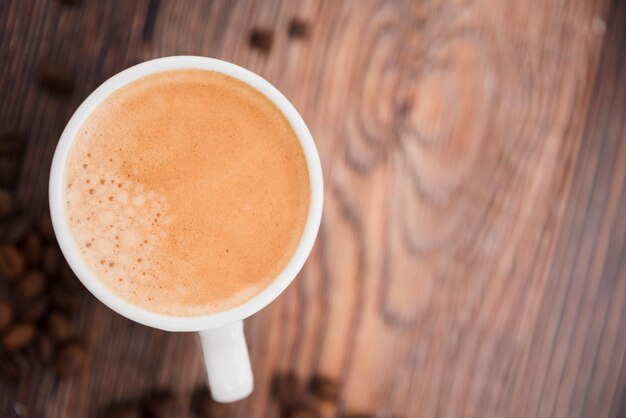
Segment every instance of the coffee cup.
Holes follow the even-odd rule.
[[[104,304],[122,316],[144,325],[171,332],[198,332],[213,398],[219,402],[232,402],[248,396],[253,390],[253,377],[244,333],[243,320],[261,310],[275,299],[293,281],[305,262],[313,246],[321,221],[323,197],[323,183],[321,165],[314,141],[304,121],[292,104],[273,86],[257,74],[231,63],[211,58],[194,56],[172,56],[144,62],[124,70],[106,81],[85,99],[68,122],[61,136],[55,152],[50,173],[49,194],[51,217],[59,245],[72,270],[87,289]],[[265,95],[283,114],[296,134],[304,154],[309,174],[310,186],[310,201],[308,215],[300,241],[286,266],[267,287],[255,296],[235,307],[209,315],[193,316],[171,316],[150,311],[130,303],[104,285],[86,263],[71,233],[66,213],[64,194],[64,174],[69,152],[81,127],[96,108],[110,95],[129,83],[155,73],[185,69],[196,69],[218,72],[242,81]]]

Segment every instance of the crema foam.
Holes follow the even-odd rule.
[[[179,70],[157,73],[127,84],[104,100],[84,123],[72,146],[65,170],[65,206],[72,235],[85,261],[101,282],[128,302],[154,312],[177,316],[193,316],[209,314],[234,307],[250,299],[269,285],[287,264],[299,244],[308,215],[310,195],[309,176],[303,150],[291,126],[279,109],[265,96],[252,87],[227,75],[204,70]]]

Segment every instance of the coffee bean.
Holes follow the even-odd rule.
[[[15,324],[8,329],[4,335],[3,340],[3,347],[8,351],[19,349],[29,344],[33,339],[35,335],[35,327],[29,323],[22,322],[22,323]]]
[[[43,317],[47,310],[49,306],[49,302],[47,294],[40,294],[27,303],[21,303],[18,308],[18,312],[20,317],[25,320],[32,322],[38,321]]]
[[[344,418],[376,418],[375,414],[362,412],[349,412],[341,416]]]
[[[53,340],[57,342],[61,342],[67,339],[70,335],[71,326],[71,322],[69,318],[60,312],[56,311],[49,314],[47,318],[47,329],[48,333]]]
[[[33,270],[26,273],[18,283],[15,289],[15,294],[21,302],[26,302],[32,299],[43,291],[46,284],[46,280],[42,273],[36,270]]]
[[[5,187],[13,187],[16,181],[18,172],[18,165],[16,160],[11,158],[0,158],[0,186]]]
[[[15,199],[12,193],[6,190],[0,189],[0,219],[4,219],[10,215],[15,211],[16,206]]]
[[[24,142],[24,136],[17,130],[13,128],[6,126],[0,126],[0,154],[8,155],[13,154],[19,151],[23,148]]]
[[[69,313],[73,312],[76,308],[78,300],[69,292],[65,289],[59,288],[53,288],[50,292],[50,297],[51,305],[59,309]]]
[[[200,418],[227,418],[232,416],[232,410],[228,404],[220,403],[214,401],[211,396],[209,389],[205,387],[201,387],[196,390],[192,396],[191,407],[196,416]]]
[[[30,360],[27,356],[27,354],[19,351],[15,351],[11,353],[11,360],[17,364],[19,371],[19,375],[20,379],[24,377],[29,373],[32,368],[32,364]]]
[[[53,227],[50,215],[47,213],[41,217],[38,223],[38,229],[41,235],[45,240],[50,241],[55,241],[55,236]]]
[[[284,407],[282,412],[282,416],[286,418],[318,418],[321,416],[319,410],[311,403],[304,401],[300,401],[293,404]]]
[[[39,334],[37,341],[37,348],[39,355],[44,363],[48,363],[51,361],[53,353],[53,344],[51,340],[45,334]]]
[[[62,346],[57,352],[54,365],[56,374],[63,377],[74,375],[81,371],[84,365],[86,358],[86,351],[83,345],[76,342],[72,342]]]
[[[32,230],[26,237],[24,241],[24,255],[27,262],[31,265],[37,265],[40,263],[42,256],[42,246],[41,239],[39,235]]]
[[[0,301],[0,331],[1,331],[9,326],[14,317],[14,308],[9,302],[5,301]]]
[[[250,34],[249,41],[251,47],[255,48],[264,53],[269,53],[271,49],[273,42],[273,34],[272,30],[268,29],[254,28]]]
[[[271,385],[271,391],[273,396],[280,404],[285,405],[297,402],[302,397],[302,389],[301,384],[295,374],[291,372],[274,375]]]
[[[308,26],[306,22],[298,18],[294,18],[290,23],[288,33],[291,38],[307,38],[309,30]]]
[[[211,407],[214,402],[208,389],[203,387],[196,390],[192,396],[191,403],[191,407],[193,411],[197,416],[201,418],[205,418],[210,417]]]
[[[101,414],[102,418],[142,418],[142,413],[140,408],[138,405],[128,404],[123,405],[115,405],[110,407],[106,409],[102,415]]]
[[[7,381],[12,382],[17,382],[21,376],[20,368],[18,364],[14,359],[14,352],[7,352],[0,349],[0,378]]]
[[[320,399],[333,402],[337,402],[340,397],[341,388],[338,382],[334,380],[324,376],[317,375],[312,378],[309,385],[309,391],[314,395]]]
[[[35,337],[34,343],[26,347],[23,351],[27,360],[33,366],[40,367],[44,364],[40,355],[37,344],[37,340]]]
[[[58,272],[59,266],[60,256],[60,252],[57,246],[53,244],[49,244],[44,247],[42,253],[42,264],[41,264],[43,272],[48,275],[54,275]]]
[[[23,274],[25,267],[25,261],[23,256],[13,245],[0,245],[0,277],[8,281],[13,281]]]
[[[39,70],[39,83],[42,88],[56,95],[71,95],[72,91],[73,91],[75,78],[74,74],[66,69],[55,65],[42,65]]]
[[[177,400],[173,393],[167,390],[157,390],[149,394],[143,402],[143,413],[146,418],[164,418],[180,416]]]
[[[75,289],[80,288],[80,282],[70,267],[66,262],[62,260],[60,264],[59,271],[59,277],[64,286],[70,289]]]

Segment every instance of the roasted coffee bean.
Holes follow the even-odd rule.
[[[67,290],[58,287],[50,290],[50,301],[52,306],[59,309],[69,313],[73,312],[76,308],[78,301],[74,295]]]
[[[319,410],[311,403],[304,401],[301,401],[285,406],[282,411],[282,416],[286,418],[318,418],[321,416]]]
[[[271,50],[273,42],[273,32],[269,29],[265,29],[257,28],[252,30],[249,38],[250,46],[264,53],[269,53]]]
[[[8,281],[13,281],[23,274],[25,269],[25,261],[23,255],[13,245],[0,245],[0,277]]]
[[[211,407],[214,402],[208,389],[203,387],[198,389],[193,393],[191,401],[191,407],[193,411],[197,416],[201,418],[205,418],[210,417]]]
[[[11,303],[7,301],[0,301],[0,331],[8,327],[11,323],[14,317],[14,309]]]
[[[192,396],[191,404],[192,410],[197,417],[202,418],[227,418],[232,416],[232,411],[228,404],[220,403],[214,401],[211,396],[209,389],[205,387],[198,388]]]
[[[44,334],[40,334],[37,339],[37,348],[39,355],[43,362],[47,364],[51,361],[54,349],[52,341]]]
[[[47,331],[50,336],[53,340],[57,342],[61,342],[65,340],[70,336],[71,326],[71,322],[69,318],[61,312],[56,311],[49,314],[47,318]]]
[[[68,264],[63,260],[62,260],[59,267],[59,278],[65,287],[69,289],[75,289],[80,288],[80,282]]]
[[[143,401],[143,413],[146,418],[164,418],[180,416],[181,412],[179,411],[176,396],[171,392],[167,390],[157,390],[149,394]]]
[[[47,310],[49,306],[49,301],[47,295],[43,293],[26,303],[21,303],[18,308],[19,317],[25,320],[32,322],[38,321],[43,317]]]
[[[14,359],[14,352],[7,352],[3,350],[0,350],[0,378],[7,381],[14,382],[18,381],[20,378],[20,368],[18,364]]]
[[[42,216],[38,223],[38,229],[41,235],[45,240],[50,241],[55,241],[55,236],[51,218],[49,214],[44,214],[46,215]]]
[[[60,259],[60,252],[58,248],[55,244],[50,244],[43,247],[42,258],[42,262],[41,266],[44,273],[48,275],[54,275],[58,272]]]
[[[39,367],[43,365],[43,362],[38,349],[37,342],[35,338],[35,343],[28,346],[23,350],[23,352],[29,363],[34,366]]]
[[[341,416],[344,418],[376,418],[375,414],[371,413],[359,412],[349,412]]]
[[[35,270],[31,270],[24,275],[19,281],[15,289],[15,294],[21,302],[26,302],[32,299],[43,291],[46,284],[46,280],[43,274],[39,271]]]
[[[19,349],[31,343],[35,336],[35,328],[31,323],[22,322],[13,325],[7,329],[2,340],[4,349],[8,351]]]
[[[334,380],[327,377],[318,375],[313,377],[310,382],[309,387],[309,391],[314,395],[320,399],[333,402],[337,402],[340,397],[341,388],[338,382]]]
[[[0,186],[5,187],[10,187],[14,186],[17,179],[18,169],[18,165],[16,160],[12,158],[0,156]]]
[[[307,38],[309,30],[308,26],[306,22],[297,18],[291,20],[289,27],[288,33],[291,38]]]
[[[19,368],[19,372],[20,378],[24,377],[31,371],[32,367],[32,363],[28,357],[26,352],[15,351],[11,353],[11,361],[15,362]]]
[[[75,78],[74,74],[66,69],[55,65],[42,65],[39,70],[39,83],[42,88],[49,91],[54,94],[59,95],[71,95],[72,91],[73,91]]]
[[[297,402],[302,396],[302,386],[296,375],[291,372],[274,375],[271,385],[272,396],[281,404],[286,405]]]
[[[15,199],[12,193],[6,190],[0,189],[0,219],[5,218],[14,213],[16,205]]]
[[[86,359],[86,349],[82,344],[75,342],[71,342],[60,347],[56,354],[54,363],[55,371],[60,377],[65,377],[77,374],[82,370]]]
[[[15,153],[19,151],[23,148],[24,142],[24,136],[16,129],[5,126],[0,126],[0,154],[10,155]]]
[[[142,418],[142,413],[141,409],[139,405],[129,404],[124,404],[122,405],[115,405],[111,406],[104,411],[101,415],[102,418]]]
[[[24,255],[27,262],[31,265],[37,265],[40,263],[42,256],[42,246],[41,239],[39,235],[33,231],[31,231],[24,240]]]

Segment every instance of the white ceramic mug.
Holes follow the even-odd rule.
[[[129,68],[112,77],[95,90],[78,108],[63,131],[52,162],[49,188],[50,210],[55,233],[62,251],[72,269],[87,289],[112,310],[132,320],[148,326],[169,331],[198,331],[200,337],[211,391],[215,401],[230,402],[247,397],[253,391],[253,380],[243,328],[243,319],[256,313],[275,299],[291,282],[302,267],[313,246],[321,220],[323,196],[323,184],[320,160],[312,137],[302,118],[290,102],[274,87],[264,79],[248,70],[228,62],[204,57],[188,56],[172,56],[148,61]],[[79,249],[70,232],[64,204],[64,171],[69,151],[80,128],[91,113],[112,93],[130,82],[154,73],[178,69],[199,69],[215,71],[239,79],[260,91],[280,109],[290,123],[300,142],[306,158],[310,180],[310,207],[302,238],[289,263],[268,287],[248,301],[234,308],[210,315],[187,317],[168,316],[152,312],[131,304],[114,293],[99,280],[82,258]]]

